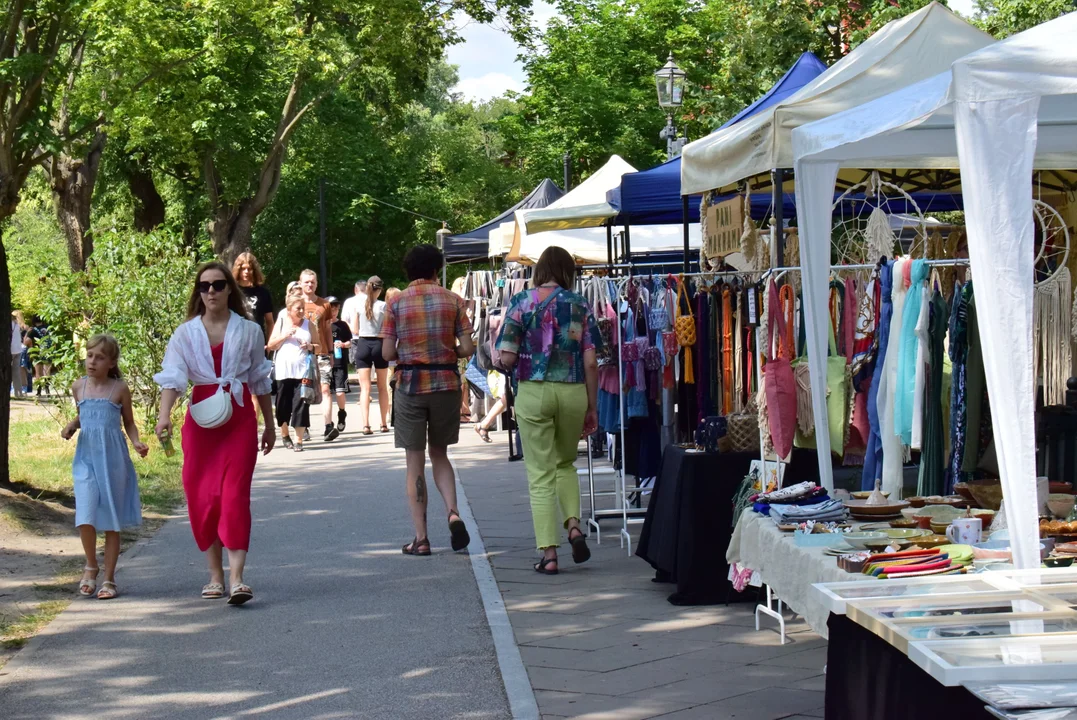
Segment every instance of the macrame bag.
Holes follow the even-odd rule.
[[[727,419],[727,434],[731,452],[760,452],[759,414],[754,392],[742,412],[728,414]]]
[[[827,361],[827,411],[831,450],[840,457],[844,456],[845,437],[849,408],[849,394],[851,378],[846,358],[837,352],[834,326],[828,317],[830,354]]]
[[[680,275],[677,299],[676,317],[674,326],[679,346],[686,349],[685,357],[684,380],[686,384],[695,384],[693,365],[693,352],[691,348],[696,344],[696,331],[694,314],[686,290],[686,285],[683,275]],[[688,308],[688,314],[684,315],[681,311],[682,301]]]
[[[790,362],[793,354],[791,333],[787,327],[785,313],[781,305],[776,284],[771,280],[769,290],[771,308],[768,337],[771,348],[777,347],[764,369],[763,381],[766,393],[767,423],[772,444],[779,459],[788,457],[792,449],[796,426],[797,404],[796,384]],[[776,343],[777,338],[783,338],[782,342]]]

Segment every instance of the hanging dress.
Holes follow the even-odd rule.
[[[862,476],[862,489],[868,490],[874,489],[875,480],[882,480],[883,452],[878,397],[888,351],[889,335],[893,308],[892,293],[893,262],[888,262],[881,265],[878,272],[879,300],[879,321],[876,335],[877,345],[867,403],[870,431]]]
[[[946,400],[943,394],[944,382],[944,350],[949,314],[942,293],[936,289],[929,303],[929,346],[923,406],[922,450],[917,494],[922,497],[945,494],[945,447],[943,405]]]

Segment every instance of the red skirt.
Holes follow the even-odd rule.
[[[218,540],[227,549],[248,551],[251,527],[250,496],[253,475],[258,455],[258,426],[253,397],[244,384],[244,406],[239,406],[233,397],[233,412],[229,421],[221,427],[206,429],[195,423],[188,410],[182,431],[182,447],[184,455],[182,478],[193,535],[200,550],[204,552]],[[193,387],[192,402],[197,402],[217,392],[217,385],[202,385]]]

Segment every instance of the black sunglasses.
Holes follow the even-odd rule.
[[[227,281],[223,279],[212,281],[202,281],[198,282],[197,287],[200,293],[204,294],[208,293],[211,288],[217,292],[223,292],[228,285]]]

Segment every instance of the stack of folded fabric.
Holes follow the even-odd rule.
[[[756,512],[769,516],[781,524],[789,524],[805,522],[810,520],[823,522],[843,520],[845,516],[845,510],[842,503],[829,497],[825,489],[812,482],[804,482],[772,492],[761,494],[753,498],[753,506]]]
[[[931,575],[963,573],[971,558],[971,548],[959,545],[949,545],[938,548],[910,550],[872,555],[866,562],[862,571],[865,574],[884,579],[889,578],[910,578]]]

